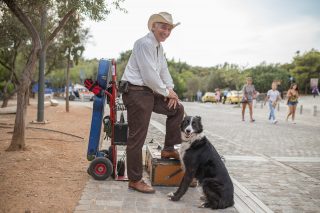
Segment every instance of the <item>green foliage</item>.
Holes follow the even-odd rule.
[[[96,79],[96,75],[98,67],[98,60],[94,59],[92,60],[79,60],[79,63],[70,69],[70,81],[72,84],[79,83],[83,83],[80,78],[80,74],[81,70],[84,72],[85,78],[87,78]],[[66,79],[66,68],[61,68],[63,69],[57,69],[50,73],[47,77],[47,78],[51,83],[54,88],[64,88]]]
[[[185,79],[183,79],[181,75],[178,75],[180,74],[174,71],[175,70],[169,68],[169,70],[171,74],[175,87],[174,89],[179,96],[180,98],[186,91],[186,84]]]
[[[9,91],[7,91],[9,94],[13,92],[15,88],[14,84],[10,82],[2,81],[0,81],[0,91],[4,90],[4,89],[7,85],[7,90]]]
[[[240,90],[245,83],[246,76],[251,76],[257,91],[264,93],[270,89],[273,81],[279,81],[281,85],[277,88],[281,91],[284,91],[288,89],[289,85],[288,81],[290,74],[289,70],[304,70],[308,67],[312,67],[313,73],[312,77],[317,77],[313,74],[319,75],[319,66],[316,65],[317,63],[319,52],[314,52],[307,56],[313,58],[306,61],[303,60],[296,63],[279,65],[281,64],[270,64],[262,63],[254,67],[243,70],[238,66],[233,64],[228,64],[218,65],[214,67],[193,67],[184,62],[175,62],[174,59],[168,60],[168,67],[175,85],[175,90],[181,99],[187,98],[191,101],[198,90],[205,92],[209,91],[213,93],[216,88],[224,89],[229,88],[232,90]],[[95,79],[98,66],[98,59],[93,60],[80,60],[79,64],[71,69],[71,77],[72,83],[80,83],[79,73],[81,69],[85,71],[86,77]],[[131,51],[126,51],[121,53],[119,58],[117,60],[117,78],[120,80],[129,59]],[[50,74],[50,78],[54,83],[58,78],[62,81],[61,85],[63,85],[65,78],[65,69],[61,69]],[[294,77],[298,80],[306,74],[297,72],[301,75],[294,74]],[[298,63],[299,68],[296,67]]]
[[[297,54],[294,58],[293,63],[294,66],[290,70],[291,75],[295,78],[297,83],[298,83],[299,88],[306,93],[310,90],[310,78],[320,78],[320,52],[314,49],[310,51],[306,52],[302,55]]]
[[[261,64],[249,69],[245,70],[244,73],[245,76],[250,76],[253,78],[253,82],[257,91],[265,93],[266,92],[271,88],[271,85],[273,81],[277,81],[281,82],[280,87],[279,85],[279,90],[285,90],[288,86],[288,80],[289,74],[287,70],[283,68],[278,64],[271,64],[261,63]],[[245,82],[244,80],[243,85]]]
[[[117,60],[117,79],[119,79],[120,80],[122,76],[129,59],[132,52],[131,50],[126,50],[128,51],[122,52],[121,51],[120,56]]]
[[[61,33],[56,35],[47,51],[47,69],[46,74],[49,74],[53,70],[59,69],[66,65],[65,60],[67,46],[71,48],[71,54],[76,64],[84,51],[84,45],[88,37],[89,30],[82,27],[85,17],[95,21],[105,20],[107,16],[114,9],[127,12],[120,4],[125,0],[114,0],[110,1],[102,0],[80,0],[15,0],[16,3],[30,19],[32,23],[36,28],[39,33],[40,31],[41,12],[44,7],[47,12],[47,25],[45,34],[47,39],[54,32],[60,22],[67,13],[74,10],[76,10],[63,28]],[[19,54],[16,63],[25,65],[28,55],[30,51],[31,39],[25,28],[22,24],[9,10],[4,3],[1,2],[0,7],[0,12],[1,16],[0,23],[0,61],[7,65],[8,63],[13,61],[13,52],[18,50]],[[20,70],[24,69],[22,65]]]

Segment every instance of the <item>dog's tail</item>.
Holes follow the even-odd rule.
[[[228,195],[228,193],[226,193],[222,184],[214,178],[208,178],[204,179],[202,184],[203,190],[204,195],[205,193],[207,203],[206,204],[207,207],[214,209],[223,209],[234,205],[233,194]]]

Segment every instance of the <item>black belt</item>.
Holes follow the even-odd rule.
[[[129,90],[142,91],[148,91],[153,92],[153,90],[146,86],[142,86],[134,85],[130,83],[129,84],[129,88],[128,86]]]

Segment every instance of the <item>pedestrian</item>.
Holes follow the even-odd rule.
[[[200,102],[201,102],[202,93],[201,90],[198,90],[196,96],[197,94],[197,101]]]
[[[315,98],[316,95],[320,95],[319,90],[317,86],[314,86],[312,90],[313,97]]]
[[[215,91],[216,92],[215,95],[215,99],[216,103],[219,103],[220,101],[221,93],[219,88],[216,88]]]
[[[289,108],[289,110],[288,114],[286,118],[286,120],[287,122],[291,114],[292,117],[292,123],[295,124],[295,115],[296,109],[298,102],[299,95],[298,91],[298,87],[296,83],[293,83],[290,87],[290,88],[287,93],[287,95],[288,99],[287,104]]]
[[[174,24],[172,19],[172,15],[166,12],[159,12],[161,13],[151,15],[148,22],[149,33],[135,42],[132,52],[121,80],[128,82],[128,91],[123,94],[123,101],[127,109],[128,123],[129,131],[126,149],[127,155],[127,173],[129,181],[128,188],[145,193],[155,193],[153,187],[144,182],[142,178],[143,167],[142,162],[142,150],[146,137],[152,112],[167,115],[164,147],[161,153],[161,158],[172,158],[179,159],[179,155],[178,151],[174,149],[174,145],[181,143],[180,125],[184,115],[184,109],[179,101],[179,97],[173,90],[174,86],[172,78],[169,72],[162,44],[170,35],[173,28],[174,28],[180,23]]]
[[[247,77],[246,80],[247,83],[243,86],[242,93],[243,91],[243,97],[241,102],[242,104],[242,121],[245,121],[244,116],[247,104],[249,106],[250,120],[252,122],[256,121],[253,118],[253,111],[252,107],[253,103],[253,99],[255,98],[256,92],[254,85],[252,83],[252,79],[251,77]]]
[[[225,89],[223,92],[223,104],[225,104],[227,98],[228,92],[229,94],[229,89]]]
[[[273,82],[271,87],[273,88],[271,89],[267,92],[267,96],[265,100],[265,105],[268,100],[269,110],[270,110],[269,115],[269,119],[271,123],[276,124],[277,122],[277,121],[275,117],[275,109],[277,104],[279,100],[281,100],[280,92],[277,89],[277,83],[275,82]]]

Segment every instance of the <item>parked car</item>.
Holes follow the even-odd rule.
[[[95,96],[94,94],[85,87],[84,86],[79,84],[75,84],[74,86],[70,86],[69,89],[69,100],[73,101],[74,100],[77,98],[81,99],[82,101],[87,100],[93,101]],[[64,97],[66,96],[64,92]]]
[[[216,102],[215,95],[215,93],[211,92],[206,92],[202,98],[202,102],[205,102],[203,103],[208,102],[213,102],[211,103]]]
[[[86,88],[79,88],[77,91],[80,99],[83,100],[87,99],[91,101],[95,100],[94,99],[94,93],[93,93]]]
[[[241,91],[234,90],[230,91],[227,95],[227,99],[226,102],[228,102],[232,104],[236,104],[240,102],[241,102],[243,96],[243,92]]]

